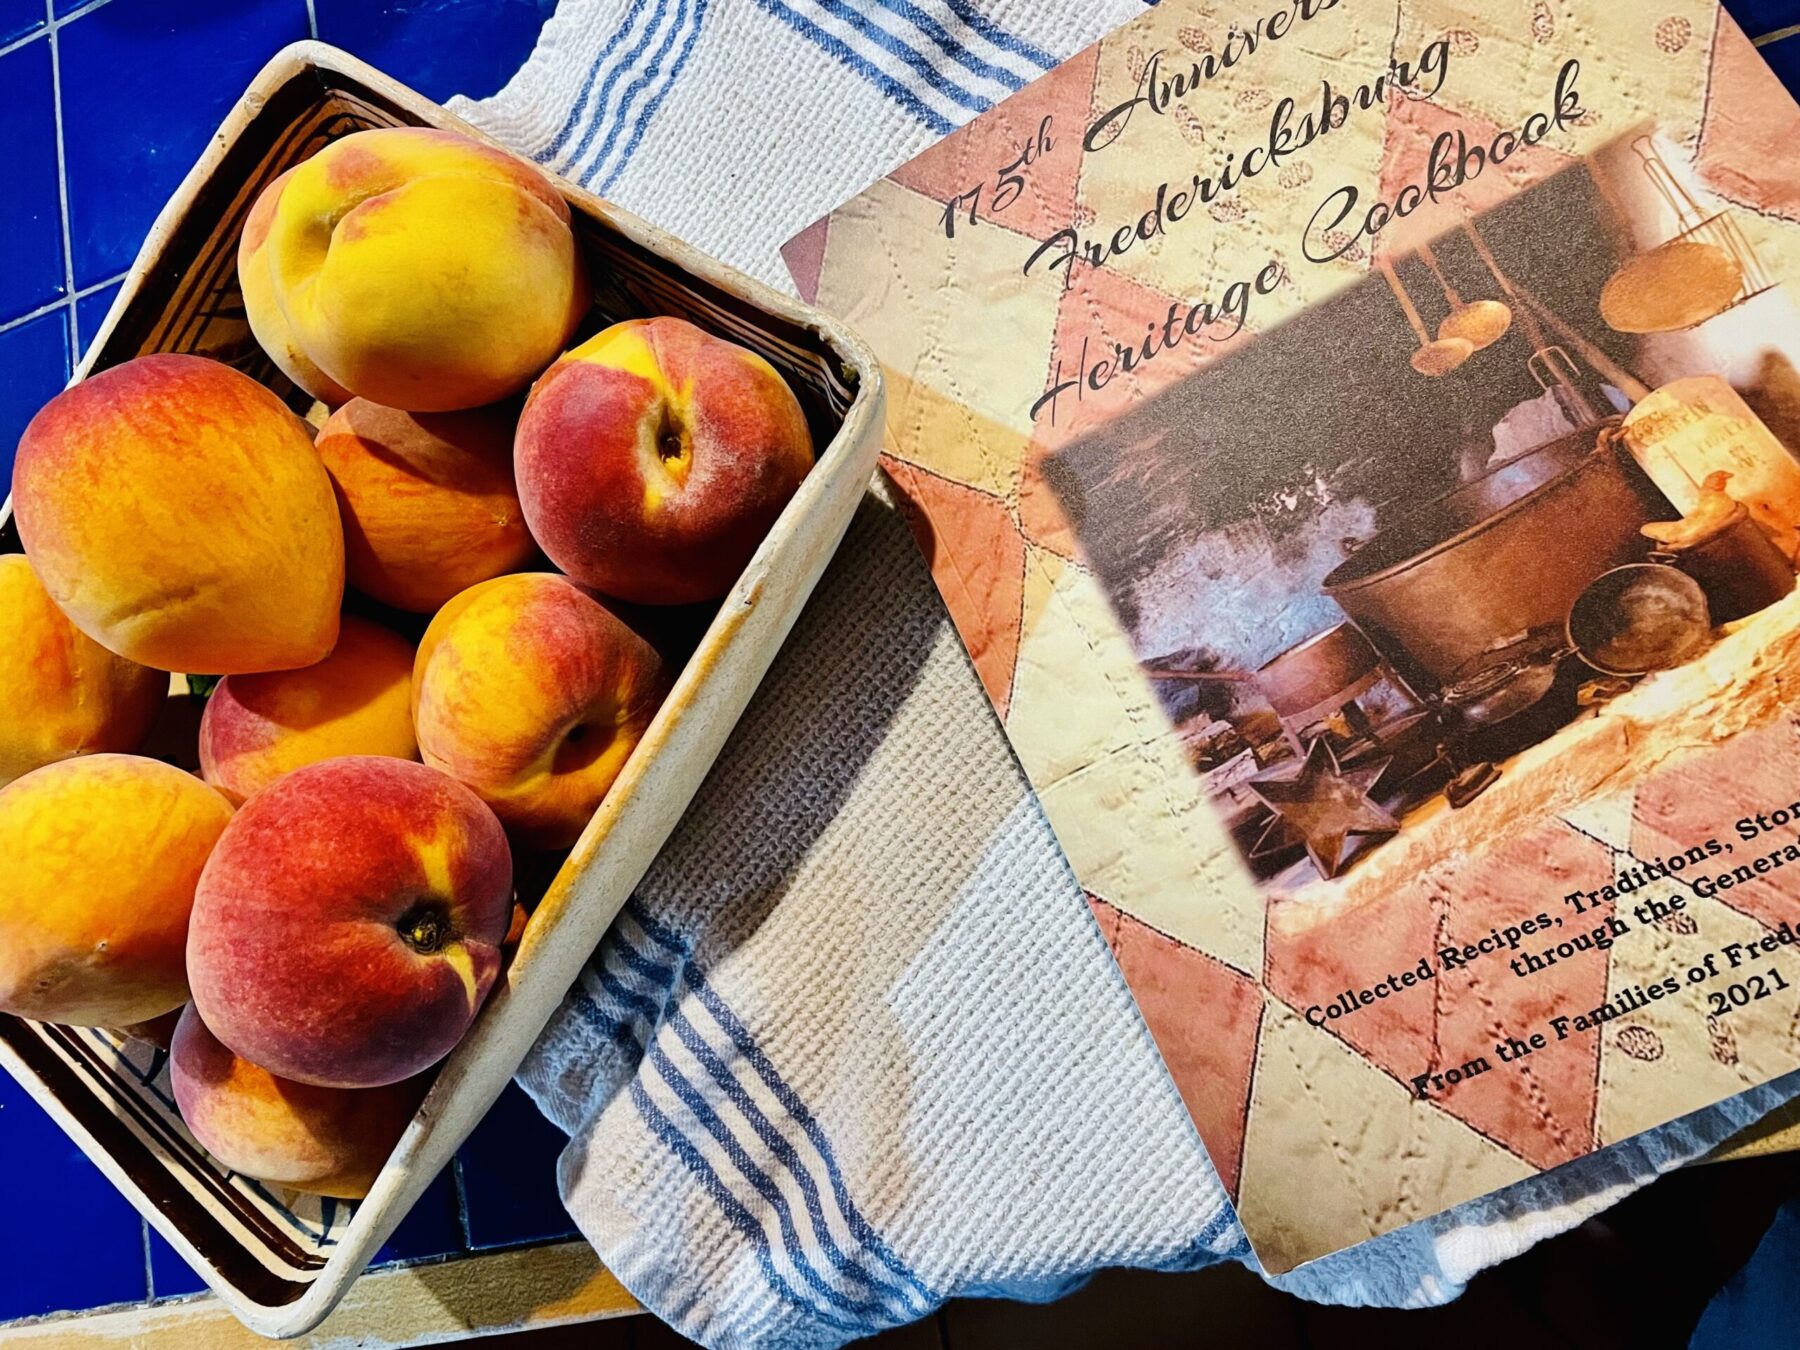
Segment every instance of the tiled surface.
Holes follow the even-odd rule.
[[[13,446],[30,415],[67,379],[76,347],[92,338],[146,227],[248,80],[279,44],[310,33],[348,49],[434,98],[495,90],[527,55],[552,0],[257,0],[0,0],[0,155],[5,156],[7,190],[0,203],[0,483],[9,482]],[[167,1244],[149,1232],[101,1175],[10,1080],[0,1074],[0,1158],[32,1161],[9,1169],[13,1210],[37,1216],[31,1225],[0,1226],[0,1320],[196,1292],[201,1283]],[[465,1147],[459,1166],[437,1180],[380,1254],[383,1261],[418,1259],[561,1236],[574,1231],[556,1199],[553,1172],[562,1137],[512,1087]],[[1736,0],[1730,7],[1753,36],[1800,24],[1800,0]],[[1763,49],[1793,88],[1800,84],[1800,36]]]

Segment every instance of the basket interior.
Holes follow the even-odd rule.
[[[327,1264],[356,1206],[272,1187],[224,1171],[195,1143],[173,1107],[164,1052],[101,1030],[51,1026],[0,1015],[0,1059],[61,1114],[212,1268],[210,1276],[255,1303],[273,1308],[295,1301]],[[339,71],[304,65],[271,90],[158,247],[141,256],[117,312],[82,366],[82,375],[152,352],[194,353],[217,359],[247,373],[304,412],[313,400],[287,380],[259,348],[249,328],[236,278],[236,250],[245,218],[264,185],[332,140],[367,128],[424,124],[428,119]],[[595,311],[579,336],[627,317],[672,313],[757,351],[783,373],[802,403],[820,454],[837,434],[857,392],[854,374],[822,337],[686,271],[619,231],[596,203],[576,197],[570,203],[595,290]],[[690,652],[715,607],[659,615],[652,638]],[[557,858],[521,865],[520,897],[532,904],[555,874]],[[0,554],[21,546],[8,511],[0,510]],[[382,613],[416,635],[423,618]]]

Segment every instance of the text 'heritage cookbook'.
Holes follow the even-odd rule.
[[[787,246],[802,291],[860,328],[891,371],[888,471],[906,502],[950,611],[1265,1266],[1281,1271],[1519,1181],[1800,1067],[1800,728],[1800,598],[1793,589],[1800,530],[1800,113],[1728,16],[1701,0],[1622,5],[1596,0],[1166,0],[871,187]]]

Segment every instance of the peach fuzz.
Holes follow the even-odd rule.
[[[566,201],[542,173],[506,152],[453,133],[419,128],[362,130],[332,143],[292,171],[276,202],[265,245],[274,295],[294,343],[314,365],[351,393],[387,406],[414,411],[449,411],[493,403],[521,389],[556,356],[591,303]]]
[[[51,400],[28,425],[18,449],[13,478],[14,506],[23,546],[51,598],[81,631],[117,655],[165,670],[218,675],[308,666],[323,658],[335,642],[343,583],[343,541],[332,491],[307,427],[264,387],[225,365],[199,357],[165,354],[140,357],[90,377]]]
[[[811,437],[799,403],[778,372],[757,354],[672,317],[617,323],[564,356],[534,384],[519,424],[514,463],[527,523],[551,561],[574,579],[608,595],[643,603],[674,605],[721,596],[738,576],[813,463]]]
[[[455,413],[414,414],[355,399],[327,419],[315,442],[337,493],[345,533],[347,578],[351,586],[379,601],[408,611],[430,613],[465,588],[527,564],[538,553],[525,524],[513,479],[512,442],[517,407],[503,405]]]
[[[199,779],[167,764],[135,756],[98,754],[60,762],[29,773],[0,793],[0,1010],[36,1020],[82,1025],[117,1026],[149,1021],[180,1006],[188,998],[183,956],[195,892],[204,864],[231,817],[231,807]]]
[[[289,169],[270,183],[258,197],[246,219],[237,254],[238,279],[248,322],[257,342],[277,367],[304,392],[334,408],[350,399],[350,393],[317,368],[297,344],[276,299],[266,247],[267,236],[282,189],[295,170]]]
[[[501,825],[473,793],[435,769],[397,759],[355,755],[306,766],[287,775],[245,803],[219,841],[198,886],[186,957],[195,1006],[211,1031],[235,1053],[281,1077],[327,1087],[378,1087],[411,1077],[441,1059],[463,1037],[497,977],[513,905],[511,856]]]
[[[168,693],[169,676],[112,654],[76,629],[52,602],[24,554],[0,555],[0,688],[0,787],[41,766],[80,754],[135,751],[145,740]]]
[[[423,761],[453,775],[486,801],[516,838],[535,847],[560,848],[574,843],[640,740],[668,687],[662,661],[655,649],[602,604],[562,576],[533,572],[498,578],[466,591],[440,610],[421,640],[413,683],[415,722]]]
[[[234,1054],[211,1033],[191,1005],[182,1014],[172,1040],[170,1063],[171,1086],[183,1121],[215,1159],[233,1171],[266,1182],[343,1200],[364,1198],[413,1117],[429,1084],[421,1077],[370,1090],[323,1087],[282,1079]]]
[[[410,690],[414,648],[408,641],[370,621],[348,616],[342,622],[337,647],[321,662],[299,670],[228,676],[214,689],[200,722],[198,749],[203,778],[236,805],[291,771],[312,763],[349,755],[377,755],[410,760],[418,757],[411,719]]]

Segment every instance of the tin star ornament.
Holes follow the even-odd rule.
[[[1298,773],[1287,765],[1258,775],[1247,782],[1250,788],[1302,842],[1322,877],[1333,878],[1342,870],[1357,838],[1392,835],[1399,830],[1399,820],[1372,798],[1373,788],[1392,761],[1388,756],[1345,771],[1326,737],[1315,738]]]

